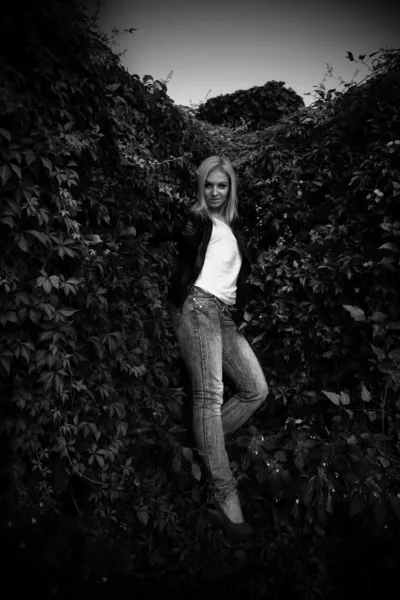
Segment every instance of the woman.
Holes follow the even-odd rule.
[[[236,482],[231,471],[225,447],[225,437],[243,425],[264,401],[268,393],[268,386],[259,363],[249,344],[237,328],[246,303],[247,277],[250,271],[250,259],[243,236],[237,225],[237,205],[235,172],[229,159],[212,156],[203,161],[197,171],[198,185],[198,197],[191,209],[187,220],[177,233],[178,254],[168,298],[174,308],[172,315],[172,324],[191,380],[193,403],[193,432],[198,451],[205,463],[214,485],[215,504],[220,512],[226,535],[237,542],[251,538],[253,528],[244,521]],[[223,404],[223,373],[236,383],[236,394]]]

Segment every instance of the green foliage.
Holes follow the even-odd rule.
[[[259,132],[247,127],[214,126],[173,105],[163,82],[128,74],[107,46],[107,40],[74,2],[44,0],[29,7],[16,0],[0,24],[2,44],[0,79],[0,370],[2,477],[0,492],[5,517],[0,526],[13,550],[12,561],[20,566],[20,549],[27,549],[26,565],[50,563],[52,586],[54,570],[61,567],[61,580],[76,576],[82,598],[104,584],[105,596],[113,588],[109,569],[120,582],[122,568],[129,581],[159,587],[164,598],[172,588],[257,596],[304,598],[346,598],[362,589],[363,574],[353,589],[339,590],[337,578],[360,552],[361,544],[393,543],[400,519],[399,482],[399,256],[400,135],[398,114],[400,103],[399,51],[383,51],[368,80],[341,93],[321,92],[314,106],[292,113],[299,106],[293,96]],[[204,469],[182,424],[188,399],[179,354],[164,301],[175,251],[172,244],[150,245],[149,235],[165,225],[193,197],[197,163],[213,153],[230,155],[238,174],[240,207],[253,251],[258,256],[250,279],[250,302],[241,327],[260,358],[270,386],[269,402],[252,418],[252,425],[227,445],[232,468],[242,488],[244,511],[258,528],[255,542],[234,549],[209,526],[215,524]],[[6,42],[11,37],[21,51],[15,54]]]
[[[197,118],[216,125],[222,125],[230,127],[236,127],[244,125],[251,131],[264,129],[276,123],[282,118],[299,110],[304,104],[302,98],[292,90],[284,87],[284,82],[269,81],[263,86],[255,86],[247,90],[239,90],[233,93],[222,95],[209,99],[198,107],[196,114]]]

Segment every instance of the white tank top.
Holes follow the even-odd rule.
[[[213,218],[213,227],[211,237],[208,245],[202,270],[194,285],[200,287],[214,295],[229,305],[234,305],[236,301],[237,281],[238,275],[242,264],[242,260],[236,239],[229,225],[216,218]]]

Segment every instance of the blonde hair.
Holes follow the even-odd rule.
[[[207,218],[211,219],[211,213],[205,199],[204,194],[205,183],[208,176],[212,171],[220,171],[228,176],[229,184],[229,196],[222,209],[221,213],[228,223],[231,223],[234,219],[238,217],[237,202],[237,195],[236,176],[230,159],[226,157],[210,156],[202,162],[196,171],[198,190],[198,195],[197,199],[191,208],[192,212],[198,214],[203,218]]]

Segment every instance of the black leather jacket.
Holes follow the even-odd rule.
[[[178,256],[171,277],[169,290],[167,298],[170,303],[177,308],[181,308],[200,273],[203,267],[207,248],[212,232],[213,224],[211,220],[202,218],[188,210],[184,217],[178,217],[169,225],[167,230],[155,235],[154,238],[162,240],[173,240],[177,242]],[[245,307],[247,302],[248,290],[247,279],[251,271],[251,259],[244,236],[243,231],[235,220],[231,225],[234,234],[237,240],[242,259],[242,264],[238,275],[236,303],[231,312],[233,320],[238,324],[242,321]]]

